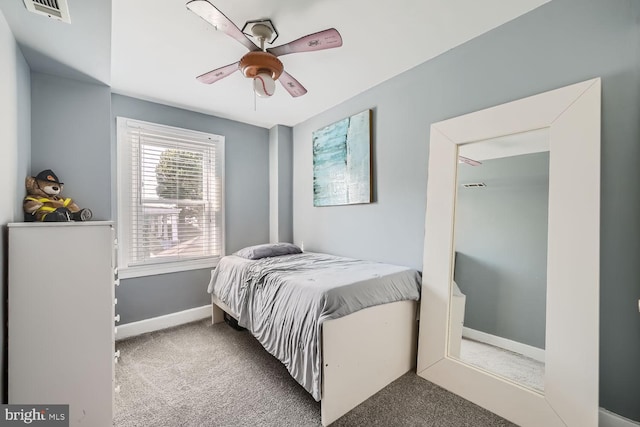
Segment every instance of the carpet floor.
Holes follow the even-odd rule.
[[[120,386],[120,392],[115,394],[114,411],[114,427],[128,427],[273,426],[320,427],[320,405],[292,378],[280,362],[265,351],[247,331],[237,331],[224,324],[211,325],[209,319],[193,323],[117,342],[115,347],[121,351],[121,358],[116,367],[116,384]],[[414,373],[407,373],[334,423],[334,427],[357,426],[486,427],[515,425],[419,377]]]

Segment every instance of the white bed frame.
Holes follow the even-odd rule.
[[[361,310],[344,317],[324,322],[322,332],[322,365],[321,420],[323,426],[327,426],[407,372],[415,368],[417,335],[417,301],[401,301],[377,306]],[[236,317],[229,307],[212,295],[212,324],[224,322],[224,312]]]

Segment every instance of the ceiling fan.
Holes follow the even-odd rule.
[[[210,84],[218,81],[238,70],[242,71],[245,77],[253,79],[254,92],[259,96],[266,97],[273,95],[275,88],[275,81],[278,80],[291,96],[296,97],[304,95],[308,92],[298,81],[285,71],[282,63],[277,57],[292,53],[313,51],[334,48],[342,46],[342,39],[338,31],[332,28],[305,36],[286,44],[272,48],[264,49],[265,42],[272,43],[277,37],[277,33],[271,21],[267,19],[247,22],[244,28],[249,27],[252,36],[259,40],[260,46],[258,46],[248,38],[246,33],[241,30],[228,18],[207,0],[194,0],[186,2],[186,7],[219,30],[232,37],[245,46],[250,51],[237,62],[210,71],[197,77],[200,82]]]

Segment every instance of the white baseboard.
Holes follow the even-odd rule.
[[[488,344],[521,354],[541,362],[545,362],[545,350],[497,336],[476,330],[467,327],[463,327],[462,336],[470,339]]]
[[[640,426],[640,422],[633,421],[623,417],[619,415],[609,411],[603,408],[599,408],[599,427],[636,427]]]
[[[211,316],[211,304],[204,306],[190,309],[140,321],[125,324],[117,326],[116,341],[146,333],[181,325],[206,318]]]

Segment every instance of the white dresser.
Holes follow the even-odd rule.
[[[8,336],[8,399],[11,404],[69,404],[69,426],[112,427],[114,378],[114,329],[115,237],[112,222],[91,221],[66,223],[13,223],[8,225],[9,235]]]

